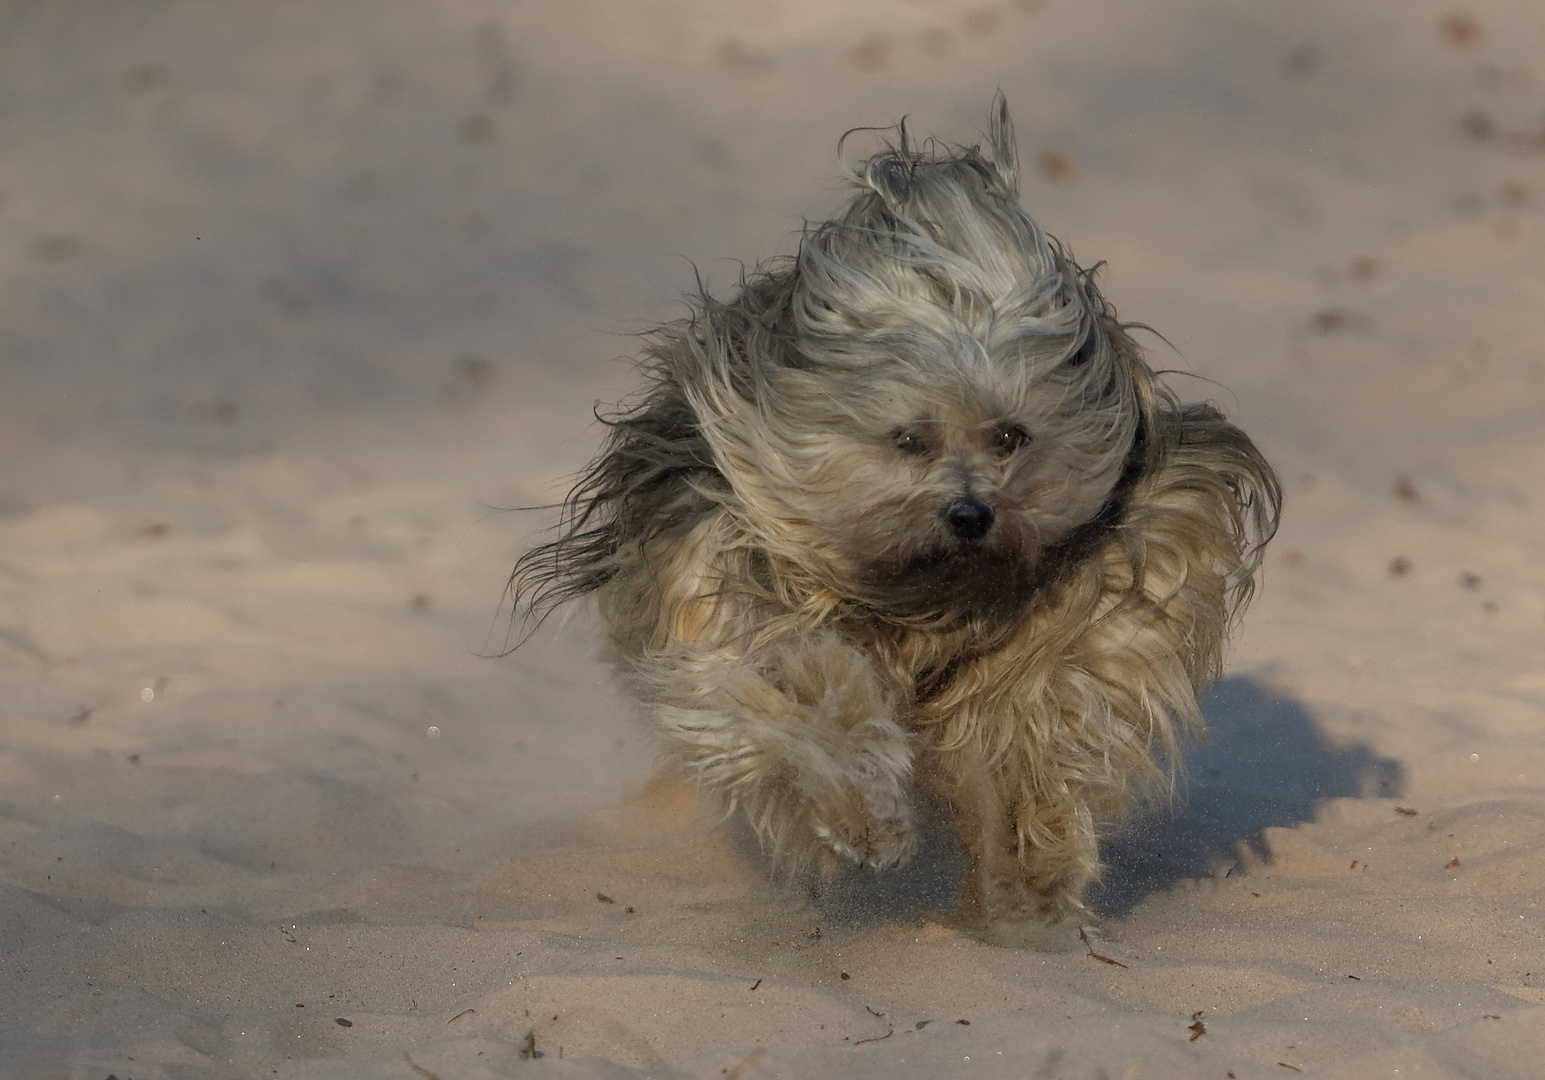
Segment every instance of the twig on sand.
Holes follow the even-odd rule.
[[[886,1034],[882,1036],[863,1039],[855,1041],[854,1046],[875,1042],[882,1041],[892,1036],[895,1029],[891,1028]]]
[[[1122,968],[1127,970],[1128,965],[1095,952],[1083,928],[1079,928],[1079,938],[1086,946],[1090,957],[1106,964]]]

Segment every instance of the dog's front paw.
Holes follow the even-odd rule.
[[[838,797],[821,801],[812,807],[813,829],[819,840],[838,856],[857,865],[883,870],[906,865],[916,852],[917,839],[912,807],[900,785],[877,783],[877,777],[861,777],[857,783],[846,785]]]
[[[917,840],[911,796],[912,757],[907,734],[891,720],[878,716],[857,725],[847,732],[846,746],[830,759],[831,770],[822,783],[807,787],[809,818],[815,835],[835,854],[857,865],[882,870],[907,864],[916,852]]]
[[[892,818],[882,819],[868,817],[861,822],[845,822],[838,827],[818,822],[814,827],[815,836],[837,856],[858,866],[881,870],[902,866],[910,861],[916,850],[916,829],[909,818]]]

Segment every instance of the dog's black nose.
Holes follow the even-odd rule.
[[[943,516],[950,529],[959,537],[970,540],[978,539],[984,536],[993,524],[995,515],[992,508],[979,500],[967,497],[951,501],[944,509]]]

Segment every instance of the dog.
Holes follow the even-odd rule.
[[[673,763],[744,816],[775,858],[796,866],[822,851],[877,871],[907,863],[918,847],[915,805],[920,794],[949,809],[969,860],[958,904],[962,924],[987,929],[1068,927],[1087,917],[1082,896],[1100,871],[1098,833],[1143,797],[1171,786],[1183,737],[1204,734],[1196,694],[1218,678],[1226,634],[1247,602],[1280,509],[1280,482],[1252,441],[1209,404],[1182,404],[1164,387],[1093,278],[1019,206],[1014,131],[1001,94],[989,119],[989,148],[914,146],[903,123],[881,152],[847,171],[855,192],[837,218],[806,229],[796,255],[743,275],[732,299],[691,296],[689,316],[645,336],[642,395],[610,417],[606,443],[564,502],[556,537],[521,557],[510,580],[516,604],[533,617],[592,592],[610,629],[610,651]]]

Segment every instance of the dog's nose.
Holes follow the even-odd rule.
[[[979,539],[985,535],[993,524],[995,515],[993,509],[983,502],[974,498],[967,497],[953,500],[944,509],[943,516],[950,529],[960,538],[970,540]]]

